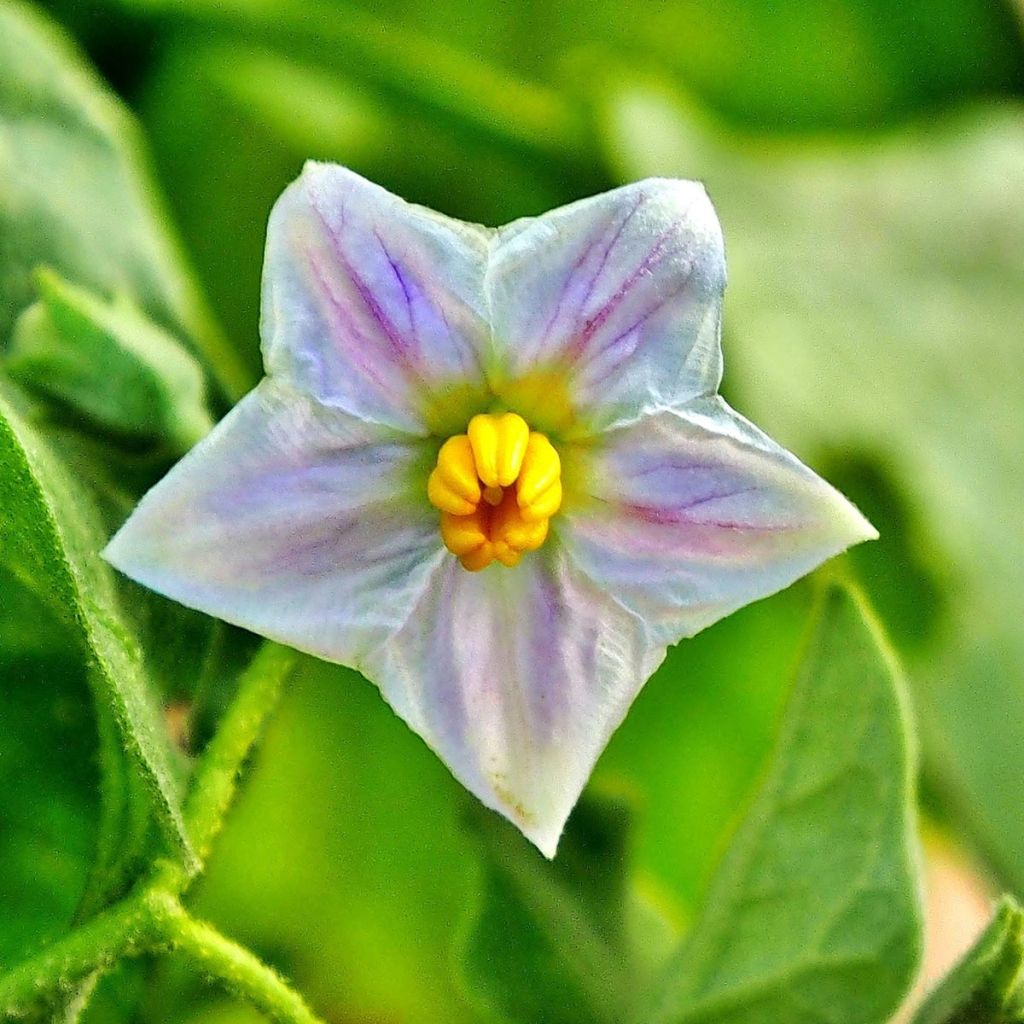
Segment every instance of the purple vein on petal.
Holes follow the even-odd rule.
[[[692,268],[692,264],[688,269],[686,275],[666,294],[660,297],[657,302],[636,318],[632,324],[608,342],[596,350],[593,357],[600,358],[608,351],[613,349],[621,340],[640,328],[683,291],[687,285]]]
[[[558,679],[563,661],[559,648],[560,639],[563,635],[565,610],[554,580],[544,574],[538,581],[538,615],[531,639],[536,651],[534,662],[543,671],[543,678],[537,679],[531,701],[535,725],[543,728],[543,739],[548,739],[559,721],[558,698],[560,694]]]
[[[367,522],[381,522],[395,518],[393,509],[387,504],[379,502],[365,506],[358,510],[348,510],[326,515],[318,525],[315,532],[296,540],[292,546],[278,551],[267,551],[259,564],[267,572],[286,570],[306,577],[328,577],[338,572],[339,552],[344,550],[343,543],[346,539],[364,529]],[[423,553],[423,538],[415,534],[405,539],[399,546],[382,549],[360,544],[360,556],[362,569],[381,566],[397,567],[420,560]]]
[[[676,229],[675,224],[661,234],[645,257],[634,269],[615,292],[595,314],[588,318],[569,346],[567,354],[573,360],[580,358],[590,341],[596,333],[607,321],[628,295],[639,280],[649,273],[651,269],[661,259],[669,239]]]
[[[662,297],[624,330],[593,352],[589,359],[590,367],[587,375],[590,387],[595,388],[600,387],[624,362],[630,358],[639,346],[641,328],[684,289],[689,278],[689,270],[686,276],[666,295]],[[595,366],[600,372],[594,373]]]
[[[362,337],[362,333],[353,321],[351,313],[335,293],[318,256],[310,248],[307,252],[308,261],[321,293],[327,301],[336,329],[332,334],[332,338],[343,346],[357,368],[384,393],[394,398],[398,395],[397,390],[374,370],[371,347],[357,344],[346,344],[345,339],[355,340]]]
[[[389,266],[402,292],[407,312],[413,342],[418,352],[421,346],[418,338],[416,318],[409,285],[396,260],[392,257],[379,232],[375,230],[374,235]]]
[[[373,292],[345,254],[343,242],[338,232],[325,215],[315,195],[311,189],[310,196],[311,205],[330,240],[333,252],[359,294],[367,310],[382,332],[387,341],[393,357],[398,364],[408,370],[412,369],[411,363],[415,361],[410,345],[402,336],[375,297]],[[344,221],[344,208],[339,213],[339,217]]]
[[[604,271],[611,253],[619,241],[624,231],[643,204],[647,201],[648,197],[646,193],[640,192],[633,205],[627,212],[615,230],[602,255],[599,264],[591,278],[587,290],[580,303],[580,310],[584,310],[592,295],[594,290]]]
[[[688,514],[708,504],[746,494],[758,492],[760,488],[756,486],[717,491],[673,505],[663,505],[657,506],[638,503],[624,503],[623,508],[647,522],[658,525],[666,525],[692,523],[698,525],[725,525],[731,528],[747,528],[741,523],[712,522],[694,517]],[[774,529],[777,527],[749,527],[753,529]]]
[[[628,224],[647,197],[642,192],[611,234],[611,238],[607,242],[596,269],[591,276],[585,292],[578,303],[580,311],[584,310],[592,295],[597,282],[603,273],[610,254]],[[566,298],[579,273],[587,262],[599,243],[600,239],[592,239],[585,246],[573,264],[561,287],[556,305],[542,333],[542,339],[546,341],[550,336],[562,312]]]

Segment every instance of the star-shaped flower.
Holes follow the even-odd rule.
[[[178,601],[320,657],[359,668],[476,797],[508,817],[549,857],[601,750],[670,645],[789,583],[874,530],[845,498],[733,410],[715,393],[721,376],[720,310],[726,272],[719,222],[701,185],[685,181],[648,179],[497,230],[461,223],[405,202],[342,167],[311,163],[278,201],[269,220],[261,329],[267,376],[143,501],[106,550],[108,559],[132,578]]]

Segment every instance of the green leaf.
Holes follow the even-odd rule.
[[[581,802],[573,813],[554,862],[546,861],[515,829],[486,810],[474,806],[472,818],[484,865],[483,894],[460,953],[468,989],[484,1006],[498,1012],[503,1019],[530,1024],[589,1024],[622,1020],[638,983],[630,926],[636,918],[628,870],[628,836],[631,814],[620,800],[590,797]]]
[[[1006,372],[1019,361],[1019,331],[1024,319],[1024,205],[1024,127],[1018,110],[981,108],[881,139],[766,148],[761,139],[725,132],[669,94],[646,87],[614,87],[606,123],[610,157],[624,179],[667,173],[706,180],[724,226],[731,272],[725,312],[726,386],[745,413],[811,463],[837,465],[836,480],[855,485],[848,463],[871,464],[913,512],[910,523],[876,522],[884,538],[908,531],[907,563],[879,574],[868,545],[850,554],[860,576],[888,610],[901,606],[881,590],[914,586],[923,565],[944,590],[923,624],[917,602],[889,624],[908,666],[922,725],[926,781],[947,815],[974,840],[1009,888],[1024,894],[1024,784],[1018,758],[1024,746],[1024,638],[1018,610],[1024,603],[1024,563],[1006,553],[1019,542],[1024,463],[1020,456],[1020,411],[1024,406],[1024,375]],[[872,511],[877,489],[866,480],[863,503]]]
[[[552,162],[581,171],[589,154],[582,150],[587,135],[582,111],[553,90],[477,60],[473,56],[423,34],[413,33],[339,0],[327,5],[304,0],[273,0],[255,6],[243,0],[122,0],[123,6],[135,12],[148,12],[229,31],[251,41],[268,43],[299,58],[329,68],[342,67],[383,94],[395,97],[405,107],[423,112],[433,120],[530,156],[539,171]]]
[[[33,273],[39,265],[51,266],[65,278],[104,294],[126,294],[161,327],[189,340],[203,353],[229,393],[240,394],[252,380],[212,325],[154,195],[134,124],[64,38],[34,10],[9,0],[0,4],[0,267],[0,349],[5,348],[15,320],[34,298]]]
[[[125,296],[116,296],[111,303],[47,270],[35,275],[41,296],[17,321],[7,355],[6,368],[19,381],[63,403],[106,431],[164,442],[173,452],[183,453],[210,430],[213,422],[205,405],[205,383],[201,367],[176,339],[152,322]]]
[[[687,5],[657,5],[648,16],[620,25],[650,56],[660,60],[707,103],[740,122],[783,130],[882,125],[936,107],[963,103],[970,96],[1020,91],[1021,38],[1005,5],[993,0],[904,0],[895,4],[870,0],[814,0],[781,6],[768,0],[695,0]]]
[[[29,657],[0,650],[0,687],[3,696],[0,717],[0,792],[3,800],[0,814],[0,973],[68,929],[86,883],[96,840],[96,801],[95,733],[85,667],[65,651]],[[43,608],[39,612],[54,636],[62,637],[62,630]],[[10,583],[0,590],[0,608],[5,609]]]
[[[1024,910],[1010,897],[1004,897],[997,908],[994,918],[977,942],[923,1004],[913,1019],[913,1024],[1022,1024],[1024,1020]]]
[[[721,854],[723,836],[733,825],[737,811],[752,789],[774,741],[776,728],[789,687],[791,669],[802,647],[813,603],[814,586],[807,580],[768,600],[752,604],[698,635],[670,649],[662,666],[646,684],[596,766],[594,782],[612,788],[642,794],[645,813],[638,816],[633,845],[636,868],[658,887],[659,896],[682,923],[693,919],[712,869]]]
[[[839,1019],[845,1024],[883,1024],[909,986],[917,966],[921,937],[913,831],[913,763],[904,688],[883,637],[862,601],[845,588],[833,586],[825,594],[767,772],[712,881],[701,916],[656,988],[648,1011],[638,1018],[648,1024],[750,1024],[769,1021],[806,1024]]]
[[[121,611],[112,572],[98,555],[106,539],[88,495],[76,483],[16,409],[9,388],[0,388],[0,491],[4,496],[4,515],[0,522],[0,557],[14,576],[45,599],[56,614],[76,633],[90,661],[90,675],[98,695],[112,710],[120,739],[146,785],[154,813],[169,844],[190,865],[195,859],[182,819],[180,786],[172,767],[172,751],[147,677],[140,648]]]

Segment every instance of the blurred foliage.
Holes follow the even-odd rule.
[[[726,310],[726,388],[733,402],[856,498],[883,535],[848,558],[880,610],[909,669],[922,722],[928,809],[981,856],[1002,883],[1024,893],[1021,752],[1024,747],[1024,578],[1022,574],[1021,347],[1024,304],[1024,60],[1019,9],[1001,0],[813,0],[784,6],[763,0],[495,4],[402,0],[356,6],[328,0],[51,0],[50,6],[138,115],[184,245],[169,227],[133,122],[42,16],[19,4],[0,8],[0,351],[9,349],[14,324],[38,298],[33,273],[43,263],[108,309],[124,295],[165,341],[185,344],[206,363],[216,413],[258,377],[258,286],[267,211],[307,157],[341,161],[409,198],[464,218],[497,224],[647,173],[704,178],[723,220],[731,271]],[[486,1014],[454,962],[495,879],[487,820],[467,828],[467,799],[440,764],[354,673],[307,661],[291,687],[192,905],[291,976],[328,1021],[476,1022]],[[575,894],[575,878],[590,876],[631,908],[624,929],[660,957],[693,920],[708,929],[701,893],[769,747],[811,603],[806,583],[739,613],[670,652],[599,763],[592,789],[604,798],[574,822],[615,856],[557,862],[543,882]],[[57,616],[38,596],[55,540],[38,480],[22,538],[46,555],[18,568],[5,547],[0,585],[0,970],[110,898],[94,869],[98,825],[128,842],[106,860],[126,886],[152,836],[146,777],[119,767],[114,718],[91,702],[69,591]],[[161,700],[179,746],[200,750],[232,696],[252,639],[121,584],[113,595],[126,632],[144,649],[149,700]],[[83,496],[58,503],[93,519],[94,548],[168,464],[170,452],[113,430],[47,386],[15,395],[13,418]],[[260,1020],[176,964],[146,961],[104,977],[83,1020],[238,1024]],[[508,906],[488,938],[492,960],[523,925],[522,909]],[[10,536],[9,495],[25,484],[22,463],[4,483],[2,536]],[[537,974],[521,944],[523,976]]]
[[[921,620],[919,603],[892,624],[911,661],[935,776],[970,818],[977,838],[1008,881],[1024,886],[1024,832],[1010,806],[1018,802],[1020,773],[1015,752],[1024,747],[1024,636],[1017,611],[1024,599],[1021,563],[1006,553],[1024,539],[1018,514],[1024,474],[1018,453],[1024,376],[1009,369],[1020,362],[1020,326],[1024,321],[1024,127],[1018,110],[972,112],[867,141],[769,148],[763,140],[719,132],[642,84],[613,93],[606,108],[608,149],[625,176],[688,171],[707,179],[724,222],[732,277],[726,305],[727,347],[739,372],[732,385],[739,404],[811,460],[825,452],[836,462],[870,457],[901,490],[916,519],[904,561],[892,559],[900,578],[873,575],[870,551],[855,553],[882,605],[898,611],[885,590],[943,586],[949,601],[931,599],[929,622]],[[877,482],[864,493],[867,507],[886,495]],[[858,483],[840,468],[838,475],[858,498]],[[896,519],[889,541],[907,528]]]
[[[41,300],[26,309],[14,325],[6,359],[6,371],[30,389],[36,388],[92,421],[101,430],[163,442],[177,454],[183,454],[213,427],[205,405],[203,368],[180,344],[151,322],[124,296],[109,304],[87,291],[64,281],[51,271],[40,271],[36,274]]]
[[[914,1024],[952,1024],[982,1021],[991,1024],[1017,1024],[1024,1019],[1024,912],[1012,898],[1006,897],[1000,903],[991,924],[954,970],[930,996],[914,1018]]]

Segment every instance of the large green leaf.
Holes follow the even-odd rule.
[[[813,605],[813,584],[809,581],[742,610],[695,637],[670,649],[663,665],[647,683],[596,766],[594,780],[599,787],[637,794],[632,846],[636,872],[662,908],[681,925],[692,919],[698,908],[709,873],[720,853],[723,835],[731,826],[771,749],[791,674]]]
[[[188,862],[194,858],[181,814],[179,785],[164,725],[147,677],[140,646],[122,614],[111,569],[98,556],[106,538],[88,494],[75,483],[16,406],[16,394],[7,387],[0,390],[0,493],[5,503],[0,525],[0,556],[15,579],[41,596],[77,637],[90,663],[90,674],[100,698],[112,712],[121,742],[130,754],[148,790],[153,811],[169,844]]]
[[[908,560],[881,573],[868,550],[853,552],[869,588],[891,591],[919,579],[922,564],[945,589],[946,601],[930,601],[928,622],[911,608],[892,627],[907,659],[925,731],[925,764],[933,789],[971,832],[1009,885],[1024,893],[1024,793],[1018,755],[1024,747],[1024,639],[1017,610],[1024,604],[1024,562],[1007,554],[1024,544],[1020,515],[1024,492],[1024,461],[1020,457],[1020,411],[1024,406],[1024,375],[1014,371],[1020,360],[1020,326],[1024,321],[1024,122],[1019,109],[977,110],[897,135],[866,141],[766,148],[759,139],[726,134],[664,93],[632,87],[615,91],[607,124],[611,158],[623,179],[664,173],[704,179],[723,221],[730,267],[725,316],[726,382],[741,409],[808,460],[831,463],[859,499],[850,463],[869,464],[914,513],[908,524],[877,523],[884,537],[909,529]],[[895,610],[901,604],[879,593],[879,603]],[[875,504],[870,479],[863,503]]]
[[[203,352],[229,392],[241,393],[251,381],[210,322],[167,227],[149,181],[134,124],[62,36],[29,7],[7,0],[0,6],[0,343],[4,349],[16,317],[34,298],[32,274],[39,265],[51,266],[67,279],[106,294],[127,294],[162,327],[190,340]]]
[[[917,965],[921,928],[913,832],[913,763],[906,698],[886,642],[862,601],[842,586],[828,589],[800,667],[780,737],[765,777],[712,882],[703,909],[684,946],[667,969],[648,1008],[636,1019],[657,1024],[756,1024],[769,1021],[806,1024],[839,1019],[845,1024],[883,1024],[909,985]]]
[[[992,922],[970,950],[923,1004],[914,1018],[914,1024],[1022,1024],[1024,1020],[1024,912],[1012,898],[1004,897],[997,909]]]

